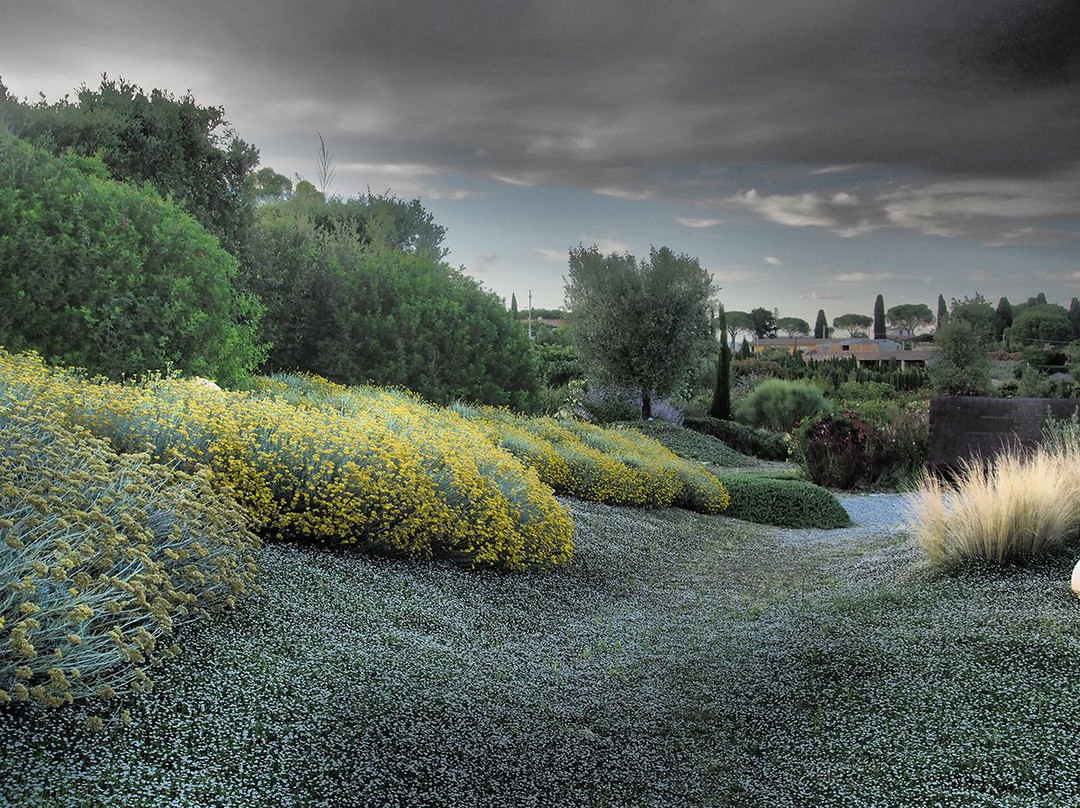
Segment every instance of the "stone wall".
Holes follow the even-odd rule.
[[[1038,444],[1043,438],[1043,428],[1049,412],[1052,417],[1067,419],[1078,409],[1080,401],[1067,399],[961,397],[932,397],[930,404],[930,465],[937,470],[956,468],[963,460],[976,456],[991,458],[1005,448],[1018,445],[1028,447]]]

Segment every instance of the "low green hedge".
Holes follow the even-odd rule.
[[[708,417],[685,417],[683,426],[687,428],[716,438],[738,452],[767,460],[786,460],[788,456],[788,445],[780,434],[747,426],[734,422]]]
[[[834,495],[826,489],[809,482],[790,478],[750,472],[717,475],[731,495],[731,503],[725,515],[757,523],[792,528],[815,528],[832,529],[851,526],[850,517]]]
[[[738,468],[756,465],[756,461],[746,455],[736,451],[720,440],[710,435],[677,426],[671,423],[659,421],[634,421],[622,425],[637,430],[658,441],[675,454],[683,458],[702,461],[721,467]]]

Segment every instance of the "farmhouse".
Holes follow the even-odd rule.
[[[911,367],[925,367],[928,359],[933,355],[933,346],[924,342],[917,343],[922,346],[916,349],[904,349],[901,343],[893,339],[849,338],[821,338],[804,337],[800,338],[768,338],[755,340],[752,344],[754,353],[762,353],[770,349],[783,350],[791,353],[800,352],[806,361],[817,361],[840,357],[854,357],[859,365],[876,366],[895,361],[905,370]]]

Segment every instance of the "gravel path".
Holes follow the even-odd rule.
[[[838,493],[837,498],[850,516],[853,523],[852,527],[837,529],[794,529],[772,528],[783,543],[800,545],[824,543],[836,544],[870,537],[880,537],[907,532],[906,524],[910,517],[910,507],[906,495],[889,493],[855,494]]]

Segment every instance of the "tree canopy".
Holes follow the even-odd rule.
[[[725,320],[728,334],[730,339],[730,344],[733,350],[737,341],[738,335],[743,333],[750,334],[754,332],[754,323],[748,312],[736,311],[725,311]]]
[[[70,153],[57,157],[11,134],[0,134],[0,268],[0,342],[11,350],[35,349],[48,360],[116,378],[171,368],[207,376],[226,384],[239,380],[262,360],[255,333],[261,308],[253,297],[235,292],[237,263],[199,223],[148,185],[133,186],[110,179],[106,167],[98,160]]]
[[[796,317],[783,317],[775,320],[776,329],[780,332],[784,333],[788,338],[794,338],[798,336],[807,336],[810,332],[810,325],[806,320]]]
[[[824,310],[820,309],[817,314],[815,323],[814,334],[815,339],[821,339],[829,337],[829,331],[828,324]]]
[[[0,84],[0,114],[13,133],[59,155],[69,149],[79,155],[100,157],[114,179],[137,184],[148,182],[164,197],[170,197],[221,240],[222,246],[240,258],[252,210],[254,185],[250,177],[259,159],[257,148],[238,138],[224,118],[223,108],[199,106],[190,94],[177,97],[158,89],[147,93],[132,82],[104,77],[96,91],[82,85],[75,95],[50,104],[43,99],[35,104],[17,101]]]
[[[886,310],[886,320],[893,326],[904,330],[913,335],[920,326],[929,325],[935,322],[935,315],[926,304],[918,303],[907,303],[894,306]]]
[[[873,325],[874,320],[870,316],[853,313],[848,313],[833,319],[833,326],[838,329],[842,329],[848,331],[849,337],[853,337],[860,333],[865,334],[869,328]]]
[[[991,385],[991,375],[988,355],[978,332],[968,320],[951,318],[941,326],[934,338],[938,349],[929,374],[931,389],[938,395],[974,396],[988,395]]]
[[[458,398],[480,403],[530,409],[537,382],[527,335],[513,319],[502,300],[459,271],[432,257],[427,251],[407,252],[397,249],[372,249],[364,240],[356,223],[346,221],[324,228],[301,208],[287,205],[271,205],[260,209],[252,245],[253,267],[242,276],[245,287],[263,301],[267,309],[261,336],[272,346],[265,369],[312,372],[346,384],[373,383],[404,386],[442,405]]]
[[[885,310],[883,295],[879,294],[875,301],[873,319],[873,339],[878,340],[885,339],[887,335],[886,329]]]
[[[970,324],[977,339],[984,345],[989,345],[996,341],[998,333],[998,316],[996,311],[981,293],[977,293],[973,296],[966,296],[959,300],[951,298],[949,321],[961,320]]]
[[[762,307],[758,307],[751,310],[749,314],[752,322],[752,326],[751,331],[757,339],[775,338],[777,333],[776,315],[771,311]]]
[[[639,391],[642,399],[642,417],[650,418],[652,396],[668,394],[683,382],[713,341],[708,305],[716,289],[711,278],[696,259],[664,247],[651,249],[649,259],[639,261],[630,254],[602,255],[596,246],[571,248],[565,290],[571,336],[591,374],[603,381]]]
[[[1063,344],[1071,342],[1074,338],[1073,324],[1069,316],[1069,311],[1060,306],[1048,304],[1025,305],[1013,319],[1007,333],[1010,344],[1020,347],[1027,345],[1036,345],[1042,343]]]

